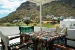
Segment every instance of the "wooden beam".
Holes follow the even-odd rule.
[[[19,36],[21,35],[9,38],[9,40],[10,40],[17,38],[22,37],[24,36]],[[0,42],[1,45],[3,43],[1,42]]]
[[[60,48],[62,50],[74,50],[74,49],[63,46],[62,46],[58,44],[54,44],[52,45],[56,48]]]
[[[9,40],[10,40],[21,37],[20,35],[18,36],[17,36],[9,38]]]
[[[75,39],[70,38],[66,38],[66,40],[68,40],[75,41]]]

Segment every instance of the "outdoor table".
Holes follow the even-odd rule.
[[[36,32],[26,33],[22,35],[28,36],[29,35],[33,42],[33,47],[34,45],[33,50],[39,50],[43,49],[48,50],[53,50],[53,44],[54,42],[57,38],[65,36],[67,34],[62,33],[50,32],[40,31],[42,32]],[[42,49],[42,47],[43,47],[43,48]]]

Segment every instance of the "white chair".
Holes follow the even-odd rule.
[[[62,33],[67,34],[67,27],[64,28],[56,27],[56,32],[57,32],[60,33],[58,32]]]

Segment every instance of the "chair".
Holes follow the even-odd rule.
[[[75,50],[75,47],[73,46],[71,46],[67,45],[67,42],[68,40],[75,41],[75,39],[69,38],[68,39],[65,35],[65,39],[64,37],[65,41],[64,39],[65,43],[66,44],[62,45],[58,43],[55,43],[53,44],[54,48],[58,48],[62,50]],[[58,32],[65,33],[67,36],[67,28],[64,28],[56,27],[56,31]],[[58,40],[60,40],[59,38]]]
[[[24,40],[26,37],[26,36],[24,35],[27,33],[34,32],[34,26],[19,26],[20,34],[20,40],[21,44],[22,44]],[[25,37],[24,39],[23,37],[24,37]],[[28,35],[28,37],[29,37],[29,36]]]
[[[65,45],[66,42],[65,41],[66,36],[62,36],[64,37],[60,37],[55,40],[55,43],[63,45]],[[67,35],[67,28],[64,28],[56,27],[56,33],[59,34],[57,33],[62,33],[66,35]]]
[[[2,49],[0,50],[18,50],[24,47],[26,47],[26,46],[31,44],[32,42],[33,41],[29,41],[25,43],[20,44],[20,42],[16,42],[16,43],[9,44],[9,41],[20,37],[20,35],[15,36],[10,38],[6,36],[3,35],[2,32],[0,32],[1,36],[1,40],[0,44],[2,45]]]
[[[20,33],[24,34],[25,33],[34,32],[34,26],[19,26]]]
[[[34,26],[21,26],[19,27],[20,33],[20,44],[27,43],[28,41],[32,41],[29,35],[28,36],[29,33],[34,32]],[[26,34],[27,32],[28,34]]]
[[[58,32],[63,33],[67,34],[67,27],[64,28],[56,27],[56,32],[60,33]]]

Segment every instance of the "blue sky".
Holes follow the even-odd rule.
[[[0,18],[7,16],[8,14],[16,10],[16,8],[18,8],[21,4],[22,3],[27,1],[25,0],[0,0]],[[43,0],[34,0],[39,2],[42,1],[42,4],[46,2],[50,2],[55,0],[45,0],[47,1]]]
[[[26,2],[26,0],[0,0],[0,18],[7,16],[8,14],[16,10],[16,8],[20,6],[21,3]]]

